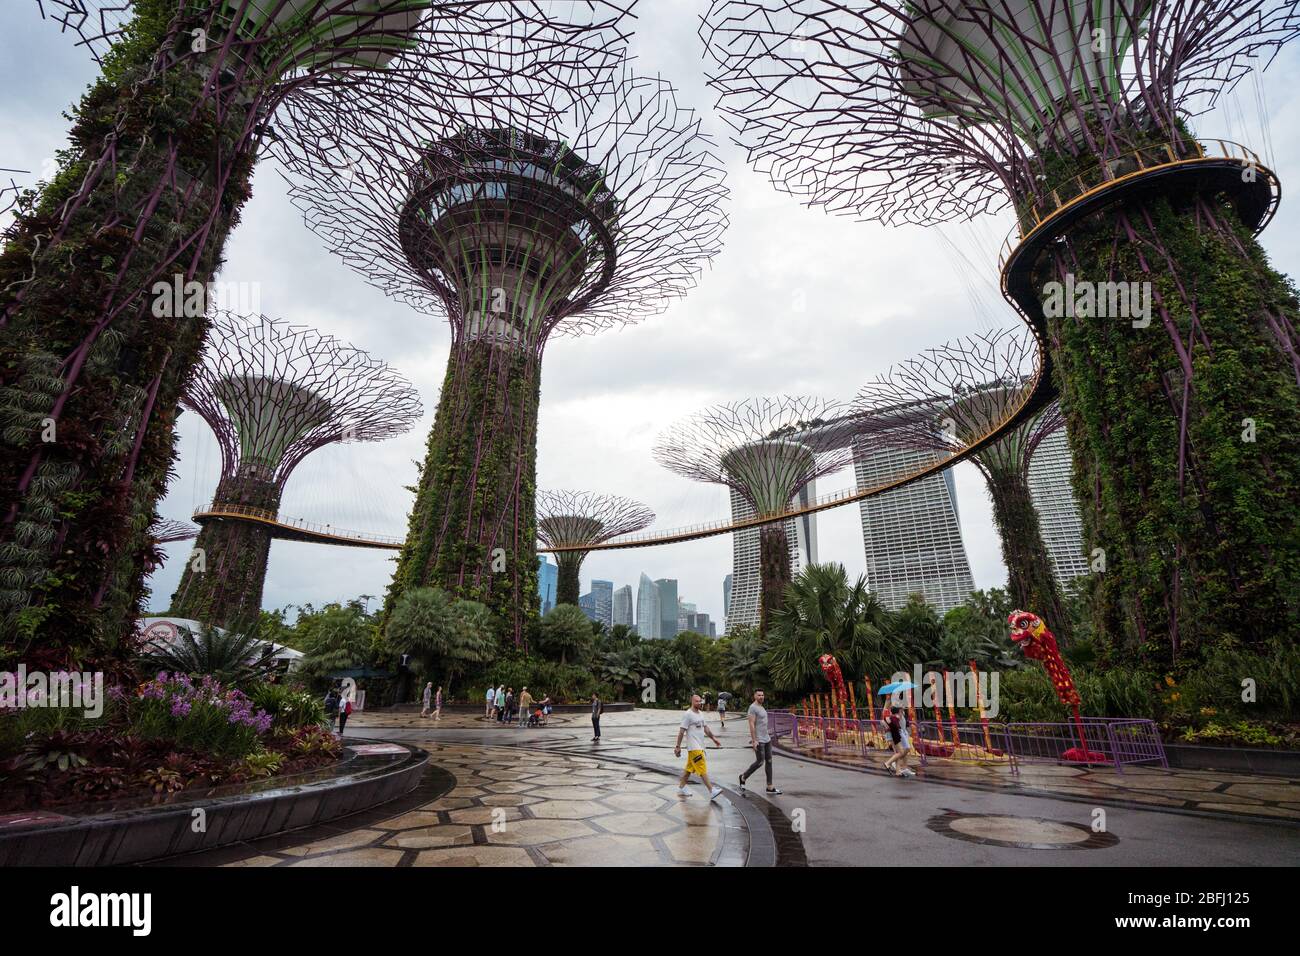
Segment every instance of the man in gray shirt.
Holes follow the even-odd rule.
[[[756,758],[749,768],[739,776],[739,786],[743,791],[747,779],[761,766],[765,768],[766,782],[766,794],[782,794],[773,784],[771,744],[767,712],[764,706],[765,694],[763,690],[756,690],[747,714],[750,739]]]

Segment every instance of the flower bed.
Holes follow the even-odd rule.
[[[187,787],[239,782],[312,769],[339,759],[341,743],[322,725],[322,706],[310,695],[275,685],[255,685],[248,694],[207,677],[196,682],[184,675],[163,673],[130,692],[119,687],[110,689],[103,714],[93,719],[68,708],[28,707],[0,713],[0,813],[151,794],[160,801]]]

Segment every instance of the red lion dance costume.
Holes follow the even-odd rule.
[[[1062,756],[1065,760],[1081,762],[1106,762],[1105,755],[1088,749],[1085,735],[1079,712],[1081,700],[1059,651],[1055,637],[1038,616],[1030,612],[1017,610],[1010,613],[1007,620],[1011,627],[1010,639],[1021,649],[1025,657],[1042,661],[1060,701],[1071,710],[1081,746],[1067,749]]]
[[[839,708],[842,715],[849,702],[848,694],[841,670],[835,657],[829,654],[823,654],[818,659],[824,675],[832,686],[834,697],[833,705]],[[835,732],[828,730],[828,736],[833,736]]]

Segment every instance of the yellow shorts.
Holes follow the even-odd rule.
[[[688,752],[685,768],[685,772],[701,775],[707,774],[707,765],[704,750],[692,750]]]

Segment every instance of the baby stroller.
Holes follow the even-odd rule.
[[[539,727],[543,714],[542,708],[538,707],[530,714],[527,723],[527,727]]]

